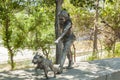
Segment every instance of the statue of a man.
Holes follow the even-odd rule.
[[[71,47],[71,46],[75,40],[75,36],[72,31],[71,28],[72,30],[72,21],[71,21],[69,13],[65,10],[62,10],[59,14],[59,24],[62,31],[62,33],[66,32],[64,36],[63,36],[61,40],[62,40],[63,45],[62,56],[61,54],[60,68],[60,72],[58,73],[62,73],[63,69],[63,66],[67,55],[67,57],[69,62],[68,67],[68,68],[72,68],[73,61],[72,56],[71,50],[70,52],[71,48],[70,50]],[[66,31],[67,29],[67,33]],[[67,28],[68,27],[70,28]]]

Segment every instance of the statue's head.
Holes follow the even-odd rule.
[[[59,15],[59,19],[60,23],[64,23],[69,17],[69,13],[65,10],[61,10],[63,11],[60,11]]]
[[[44,59],[42,55],[41,56],[38,52],[34,52],[35,54],[32,60],[32,63],[37,64],[37,63],[41,63],[43,60]]]

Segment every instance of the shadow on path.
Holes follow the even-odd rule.
[[[36,77],[35,72],[33,68],[24,70],[18,70],[6,72],[0,72],[0,80],[97,80],[98,77],[105,76],[105,78],[107,74],[109,77],[109,74],[119,71],[120,71],[120,58],[115,58],[113,59],[109,59],[99,60],[87,62],[79,62],[75,64],[73,69],[64,69],[63,73],[61,74],[57,74],[55,79],[53,76],[54,76],[54,75],[52,71],[49,71],[48,75],[49,77],[49,79],[46,79],[44,75],[44,72],[41,70],[39,70],[39,75],[37,76]],[[113,79],[111,80],[118,80],[113,77]],[[99,79],[102,80],[104,79]]]

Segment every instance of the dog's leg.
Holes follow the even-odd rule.
[[[48,71],[46,67],[44,67],[44,70],[45,76],[48,80],[48,74],[47,76]]]
[[[54,67],[53,64],[51,64],[49,65],[50,69],[54,72],[54,77],[56,77],[56,72]]]
[[[36,66],[35,71],[35,75],[38,76],[38,71],[37,70],[38,68]]]

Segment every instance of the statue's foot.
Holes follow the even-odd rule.
[[[63,73],[63,68],[61,67],[59,67],[59,71],[56,73],[59,74]]]
[[[71,60],[66,68],[67,69],[72,69],[73,68],[74,62],[72,61]]]
[[[58,71],[57,74],[59,74],[64,73],[62,71]]]
[[[71,66],[67,66],[66,69],[73,69],[73,67]]]

